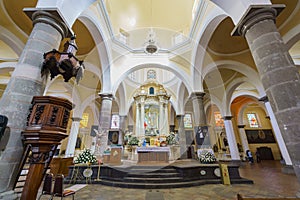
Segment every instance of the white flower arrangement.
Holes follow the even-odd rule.
[[[97,158],[92,154],[90,149],[85,149],[81,154],[80,153],[76,159],[75,158],[74,164],[82,164],[80,163],[84,164],[82,163],[87,164],[96,164],[97,162]]]
[[[217,160],[214,154],[208,151],[205,150],[201,152],[199,156],[199,161],[202,163],[213,163],[217,161]]]

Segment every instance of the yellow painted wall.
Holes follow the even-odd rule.
[[[272,126],[269,119],[265,117],[267,116],[263,108],[261,107],[257,104],[251,104],[244,110],[243,117],[244,125],[246,125],[245,128],[245,130],[257,129],[272,129]],[[275,160],[280,160],[281,158],[281,156],[279,148],[277,143],[264,143],[260,144],[249,144],[249,147],[250,149],[253,154],[254,155],[256,151],[256,148],[261,147],[267,147],[271,148],[273,155]],[[258,128],[250,128],[247,117],[246,113],[256,113],[259,123],[260,127]],[[276,138],[273,130],[273,134],[276,140]]]

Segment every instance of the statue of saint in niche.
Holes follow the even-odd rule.
[[[158,128],[158,106],[152,105],[148,105],[150,106],[145,106],[145,115],[144,124],[145,130],[154,130]]]

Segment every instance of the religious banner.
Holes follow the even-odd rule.
[[[98,130],[98,125],[92,125],[91,128],[90,136],[94,137],[97,136]]]
[[[219,167],[220,165],[221,173],[222,183],[225,185],[229,185],[231,184],[230,179],[228,168],[229,167],[225,164],[220,164]]]
[[[204,142],[205,136],[207,135],[208,131],[208,127],[206,126],[196,126],[195,128],[195,132],[196,142],[198,146],[198,149]]]

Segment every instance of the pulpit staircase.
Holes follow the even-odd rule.
[[[31,153],[31,145],[27,145],[24,150],[23,154],[19,167],[18,174],[15,180],[14,189],[15,193],[19,196],[21,195],[23,187],[24,187],[27,176],[29,169],[29,160],[28,158]]]
[[[29,158],[32,153],[32,147],[29,143],[24,149],[21,161],[19,167],[18,173],[16,179],[15,178],[14,189],[15,193],[20,197],[22,193],[23,189],[25,185],[26,180],[29,170],[30,165]],[[50,162],[46,162],[48,163],[45,163],[44,172],[43,174],[47,173],[46,172],[49,168]],[[50,155],[53,155],[53,153],[50,153]],[[51,157],[52,159],[52,156]],[[51,162],[51,159],[50,160]]]

